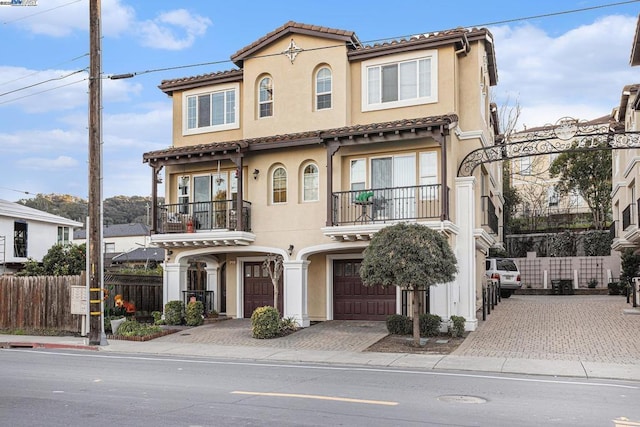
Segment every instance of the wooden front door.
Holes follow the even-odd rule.
[[[363,286],[359,273],[361,260],[335,260],[333,266],[333,319],[338,320],[386,320],[387,316],[396,313],[396,286],[390,286],[384,288],[380,286],[368,287]]]
[[[256,308],[264,306],[273,306],[274,295],[272,282],[267,271],[262,269],[263,262],[245,262],[243,275],[244,277],[244,318],[251,318],[252,313]],[[283,310],[283,281],[281,276],[279,284],[278,310],[282,316]]]

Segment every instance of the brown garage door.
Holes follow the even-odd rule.
[[[359,274],[361,260],[335,260],[333,266],[333,307],[335,320],[386,320],[388,315],[396,313],[396,286],[391,286],[384,288],[380,286],[370,287],[363,286]]]
[[[268,272],[264,271],[262,267],[263,262],[246,262],[244,265],[244,318],[250,318],[254,310],[259,307],[266,306],[273,306],[273,286],[270,278]],[[283,286],[281,277],[279,285],[278,311],[283,314]]]

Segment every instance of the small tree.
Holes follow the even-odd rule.
[[[640,274],[640,253],[635,253],[634,249],[628,248],[623,251],[621,255],[621,266],[622,268],[620,280],[624,285],[627,290],[632,284],[632,279]]]
[[[278,311],[279,286],[279,282],[283,269],[283,256],[277,255],[269,254],[263,263],[263,269],[268,272],[270,278],[273,286],[274,294],[274,300],[273,307]]]
[[[86,267],[86,245],[82,244],[78,245],[74,244],[57,244],[52,246],[44,257],[41,265],[36,261],[30,258],[25,264],[25,268],[16,275],[25,276],[52,275],[54,276],[73,275],[79,275]]]
[[[425,226],[414,224],[399,223],[382,229],[374,235],[369,245],[364,252],[364,258],[360,270],[360,276],[365,286],[388,286],[392,285],[412,291],[413,321],[413,330],[414,346],[420,346],[419,309],[418,305],[419,291],[424,290],[433,285],[452,281],[457,271],[456,259],[445,237],[438,232]]]

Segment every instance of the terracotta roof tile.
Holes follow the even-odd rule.
[[[175,90],[182,90],[187,89],[192,86],[199,86],[205,83],[217,83],[229,81],[242,81],[243,70],[235,69],[230,70],[215,72],[196,76],[184,77],[168,80],[163,80],[159,86],[162,91],[169,94]]]

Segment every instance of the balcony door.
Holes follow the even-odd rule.
[[[416,162],[414,154],[377,158],[371,159],[371,176],[372,188],[379,199],[376,203],[374,215],[374,219],[409,219],[415,217],[416,189]]]
[[[233,211],[233,206],[235,202],[235,196],[237,192],[237,177],[233,171],[229,180],[230,171],[223,171],[207,175],[194,176],[193,181],[193,186],[194,216],[196,225],[196,229],[203,230],[229,228],[229,212]]]
[[[211,199],[211,176],[207,175],[202,176],[194,176],[193,180],[194,192],[193,196],[194,204],[194,213],[196,229],[202,229],[204,230],[211,229],[212,220]]]

